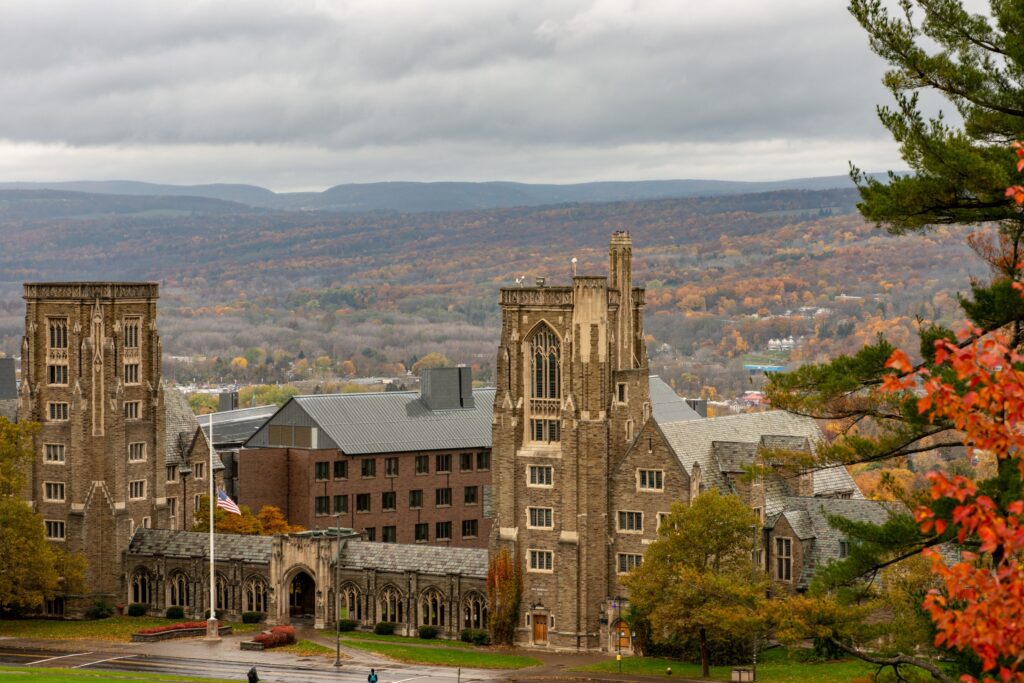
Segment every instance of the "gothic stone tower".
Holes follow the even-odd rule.
[[[22,348],[22,382],[19,399],[19,419],[39,422],[41,426],[24,496],[45,519],[47,538],[72,552],[82,552],[88,563],[86,578],[88,595],[66,596],[67,613],[76,614],[100,596],[120,603],[123,553],[136,525],[166,527],[165,453],[161,379],[161,344],[156,329],[157,283],[25,283],[26,325]]]
[[[496,368],[497,384],[492,430],[494,525],[491,550],[507,546],[522,564],[524,581],[517,642],[578,650],[600,649],[600,619],[607,614],[612,530],[609,515],[609,474],[612,464],[623,455],[650,412],[647,358],[642,325],[643,290],[631,287],[631,241],[627,232],[617,232],[611,236],[609,277],[574,276],[572,286],[501,289],[502,328]]]

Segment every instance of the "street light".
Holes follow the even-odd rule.
[[[759,526],[756,520],[753,526],[753,551],[752,555],[753,577],[756,585],[759,570],[758,543],[758,532]],[[753,634],[752,678],[752,681],[757,682],[757,662],[758,640],[758,635],[756,625]]]

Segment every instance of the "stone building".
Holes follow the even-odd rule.
[[[421,392],[394,391],[390,392],[296,396],[289,400],[249,439],[237,459],[239,502],[256,509],[266,504],[279,507],[290,522],[309,528],[322,528],[340,523],[359,530],[369,542],[438,544],[455,547],[486,547],[490,533],[491,449],[491,409],[493,389],[472,389],[468,368],[441,368],[426,371]]]
[[[355,620],[360,627],[371,629],[378,622],[393,623],[398,634],[413,635],[419,626],[436,626],[441,637],[457,638],[463,628],[488,628],[486,580],[487,550],[478,548],[450,548],[421,545],[388,545],[363,541],[351,529],[327,529],[273,537],[216,535],[215,590],[218,617],[239,620],[243,612],[263,612],[271,624],[308,623],[317,628],[332,627],[337,617]],[[203,533],[147,529],[137,529],[126,552],[125,601],[145,605],[151,614],[161,614],[170,606],[181,606],[188,616],[201,618],[210,604],[209,593],[208,535]]]
[[[97,598],[113,599],[122,594],[123,552],[137,527],[166,527],[170,521],[167,488],[167,458],[176,455],[176,429],[193,429],[194,418],[186,403],[174,399],[161,383],[161,346],[156,324],[157,283],[72,282],[25,284],[26,322],[22,348],[22,379],[18,396],[17,419],[35,421],[42,425],[34,444],[36,456],[29,466],[24,498],[44,519],[47,538],[85,556],[87,595],[69,595],[46,604],[51,613],[78,614]]]
[[[883,519],[888,513],[882,505],[865,500],[844,467],[791,474],[777,467],[748,484],[746,471],[774,451],[810,451],[823,435],[814,420],[777,411],[702,419],[658,379],[649,377],[642,322],[643,290],[631,288],[631,243],[627,233],[615,233],[610,241],[608,277],[574,277],[572,287],[509,288],[501,291],[502,327],[496,367],[497,382],[493,416],[494,512],[491,550],[507,546],[524,566],[518,644],[576,650],[631,649],[632,639],[621,616],[628,607],[628,593],[621,583],[622,576],[642,562],[645,548],[657,538],[659,522],[677,502],[686,504],[710,487],[739,496],[765,524],[757,557],[763,569],[782,566],[781,581],[803,588],[814,566],[841,557],[841,544],[812,521],[826,518],[814,511],[833,506],[856,513],[858,518]]]

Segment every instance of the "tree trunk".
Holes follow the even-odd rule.
[[[699,629],[700,648],[702,672],[702,677],[707,678],[709,677],[709,653],[706,632],[704,628]]]

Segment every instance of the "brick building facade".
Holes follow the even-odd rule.
[[[467,367],[427,370],[422,393],[401,391],[354,394],[300,396],[292,398],[249,439],[237,458],[239,501],[255,510],[264,505],[278,506],[290,522],[312,529],[341,524],[359,530],[367,540],[391,543],[417,543],[486,548],[490,531],[491,452],[490,447],[492,389],[471,389]]]

